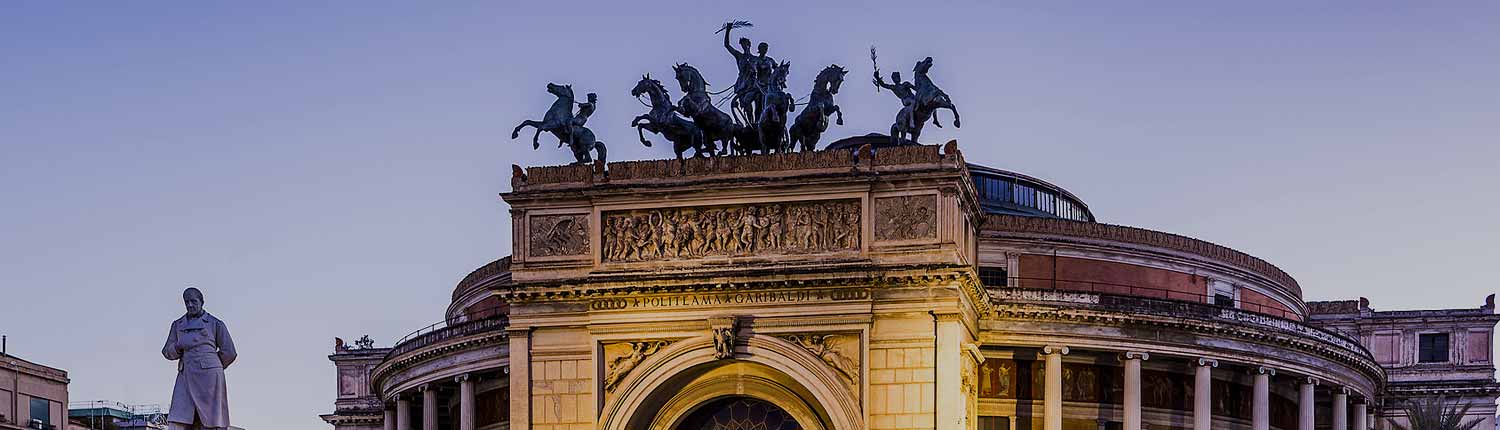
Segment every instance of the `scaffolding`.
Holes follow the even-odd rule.
[[[165,429],[166,416],[160,404],[129,404],[113,401],[97,400],[95,401],[69,402],[68,413],[69,419],[78,421],[94,430],[110,430],[125,429],[144,430]]]

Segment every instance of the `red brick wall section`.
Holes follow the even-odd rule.
[[[1044,255],[1021,255],[1019,259],[1019,272],[1015,281],[1018,286],[1026,288],[1053,288],[1115,294],[1197,301],[1204,301],[1208,290],[1206,278],[1191,274],[1124,263],[1079,258]]]
[[[1303,318],[1281,303],[1268,296],[1252,290],[1246,289],[1240,289],[1240,308],[1243,310],[1262,313],[1285,318],[1301,321]]]

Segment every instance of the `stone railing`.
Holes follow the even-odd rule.
[[[1295,279],[1277,267],[1261,259],[1230,248],[1190,237],[1140,228],[1107,224],[1075,221],[1062,219],[995,214],[986,214],[981,231],[990,231],[1065,236],[1122,242],[1159,248],[1197,255],[1224,262],[1261,275],[1289,289],[1300,298],[1302,293],[1300,286]]]
[[[856,168],[862,164],[877,166],[936,163],[944,161],[944,157],[949,154],[957,156],[956,144],[951,142],[946,148],[936,145],[926,145],[882,148],[875,150],[869,160],[858,160],[861,151],[831,150],[717,157],[695,157],[682,160],[670,159],[611,162],[607,166],[601,163],[585,165],[544,166],[524,168],[514,167],[512,185],[518,187],[540,185],[647,180],[753,173]]]
[[[399,340],[386,355],[386,360],[447,340],[488,332],[504,330],[508,323],[507,308],[494,308],[467,315],[464,319],[451,319],[428,326],[413,332]]]

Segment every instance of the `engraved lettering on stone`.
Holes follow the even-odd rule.
[[[555,215],[534,216],[530,218],[530,230],[529,235],[530,255],[538,257],[580,255],[585,254],[589,247],[587,215],[581,214]]]
[[[631,371],[648,357],[654,354],[670,342],[662,340],[653,340],[651,341],[637,341],[608,344],[604,346],[604,355],[606,362],[606,374],[604,380],[606,392],[612,392],[616,387]]]
[[[860,205],[856,199],[830,201],[798,202],[621,211],[606,213],[603,218],[604,229],[603,260],[613,262],[675,260],[722,256],[830,253],[859,250]]]
[[[830,366],[852,386],[857,387],[859,383],[859,339],[857,335],[849,334],[794,334],[781,337],[806,349]]]
[[[875,199],[875,209],[877,216],[876,239],[882,241],[892,241],[936,238],[936,195],[916,195]]]

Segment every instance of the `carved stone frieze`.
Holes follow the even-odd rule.
[[[604,385],[606,392],[613,392],[619,383],[636,367],[648,357],[654,354],[671,342],[664,340],[645,340],[604,344],[604,359],[606,363]]]
[[[529,255],[536,257],[565,256],[582,255],[587,253],[589,248],[588,214],[567,214],[565,215],[543,215],[530,217],[530,230],[528,235]]]
[[[778,336],[784,339],[801,346],[819,358],[837,372],[850,385],[854,392],[858,392],[860,369],[860,337],[856,334],[818,334],[801,333]]]
[[[626,262],[676,260],[723,256],[831,253],[845,251],[857,251],[860,246],[860,205],[857,199],[772,203],[619,211],[606,212],[603,217],[603,246],[602,259],[607,262]]]
[[[880,198],[875,199],[876,226],[875,231],[876,241],[897,241],[936,238],[936,207],[937,203],[935,195],[914,195]]]

